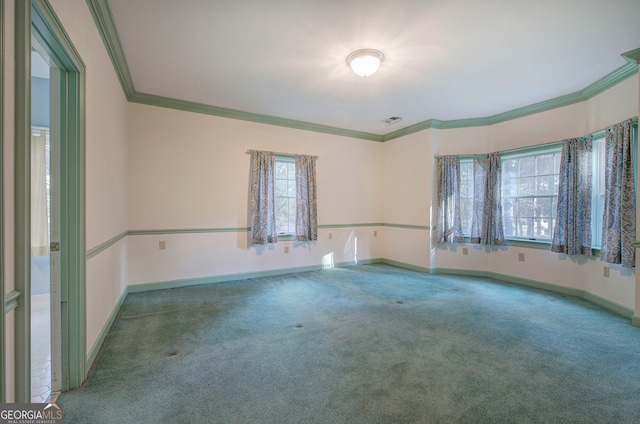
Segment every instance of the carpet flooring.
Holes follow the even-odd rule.
[[[384,265],[365,265],[356,267],[129,294],[86,383],[81,388],[62,394],[57,403],[63,405],[66,423],[640,423],[640,330],[623,318],[581,299],[482,278],[423,274]]]

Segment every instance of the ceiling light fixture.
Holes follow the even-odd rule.
[[[346,61],[353,71],[353,72],[362,77],[366,78],[376,72],[380,65],[384,59],[383,53],[377,50],[371,49],[361,49],[353,52],[347,57]]]

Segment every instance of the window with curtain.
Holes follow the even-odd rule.
[[[557,221],[562,143],[553,144],[500,152],[502,175],[501,191],[504,235],[506,240],[543,242],[552,243]],[[587,245],[597,249],[604,245],[608,227],[605,220],[621,221],[623,215],[605,211],[606,174],[615,175],[621,171],[606,171],[617,162],[614,157],[625,157],[627,180],[632,182],[635,169],[633,150],[637,148],[637,126],[632,120],[591,135],[591,154],[581,154],[581,161],[591,160],[591,204],[590,223],[591,243],[588,242],[588,230],[583,231],[580,251],[588,252]],[[480,214],[475,207],[479,205],[480,195],[475,187],[474,157],[464,156],[460,158],[460,195],[461,225],[464,236],[477,240],[477,236],[472,229],[472,221],[480,222]],[[606,153],[606,134],[611,139],[627,139],[628,146],[617,153],[611,149]],[[625,192],[631,206],[619,210],[635,214],[635,205],[630,196],[635,196],[634,183],[625,183]],[[626,252],[636,254],[631,245],[635,236],[626,235]],[[622,263],[622,253],[607,253],[612,263]],[[570,251],[568,243],[561,244],[558,238],[555,249],[562,252]],[[609,189],[609,209],[614,204],[613,199],[622,195]],[[617,183],[609,183],[609,188],[622,187],[622,176]],[[562,209],[576,211],[575,201]],[[633,224],[636,219],[629,217],[624,220]],[[587,214],[581,206],[581,213]],[[610,251],[605,245],[605,253]],[[585,176],[584,183],[590,178]],[[628,127],[628,136],[624,135]],[[572,159],[571,164],[578,164]]]
[[[473,159],[460,159],[460,184],[461,220],[462,232],[464,236],[470,236],[471,230],[473,212],[474,190]]]
[[[291,156],[270,152],[250,151],[251,156],[250,223],[251,238],[252,244],[261,244],[276,243],[279,236],[288,239],[294,238],[298,241],[317,241],[317,202],[316,163],[317,157],[304,155]]]
[[[461,214],[460,187],[460,157],[457,155],[440,156],[436,161],[437,181],[437,185],[436,222],[434,235],[435,242],[446,243],[464,243],[464,238],[462,233]]]
[[[592,176],[592,136],[583,139],[577,138],[564,140],[562,150],[560,165],[556,219],[551,248],[551,251],[573,255],[580,254],[590,256],[592,252],[591,248],[592,236],[591,232],[592,190],[593,181]]]
[[[279,157],[275,156],[275,192],[276,214],[276,226],[278,235],[294,234],[296,226],[296,166],[294,158],[286,157]]]
[[[610,128],[606,131],[605,142],[606,169],[605,174],[605,187],[603,211],[601,257],[604,262],[615,264],[620,264],[624,267],[631,268],[635,266],[635,250],[633,245],[636,235],[636,212],[634,171],[633,156],[634,144],[632,138],[632,129],[630,121],[625,121]]]
[[[473,200],[470,243],[488,245],[505,245],[501,198],[501,160],[499,152],[493,152],[484,157],[475,156],[473,162]]]

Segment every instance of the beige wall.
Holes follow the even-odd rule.
[[[412,212],[426,213],[425,204],[434,205],[433,172],[427,173],[424,186],[420,186],[415,198],[410,196],[399,196],[396,187],[409,185],[414,181],[413,174],[432,167],[433,155],[486,153],[513,149],[559,141],[565,138],[583,136],[638,115],[638,77],[632,77],[588,101],[489,126],[441,130],[430,130],[385,143],[386,182],[385,187],[386,204],[393,203],[393,208],[387,207],[385,220],[400,219],[398,223],[411,224]],[[385,257],[422,267],[487,272],[586,291],[630,309],[635,309],[635,272],[612,264],[609,278],[602,277],[604,264],[597,258],[573,257],[542,250],[521,247],[493,248],[467,245],[469,255],[462,255],[462,246],[448,245],[432,245],[428,262],[426,245],[417,245],[413,238],[424,237],[415,230],[385,230]],[[517,261],[518,253],[525,253],[525,262]]]
[[[86,66],[86,245],[89,250],[128,230],[127,203],[127,146],[128,112],[127,103],[113,67],[87,6],[85,0],[52,0],[51,4]],[[87,353],[91,349],[126,287],[126,240],[122,240],[89,260],[87,264],[86,296],[87,306]]]
[[[385,178],[382,165],[383,144],[362,140],[137,104],[129,104],[129,225],[131,230],[165,230],[210,229],[196,234],[129,235],[129,285],[306,267],[319,266],[333,256],[333,263],[348,263],[382,257],[382,235],[379,228],[363,227],[352,225],[381,223],[383,218],[381,185]],[[317,165],[318,195],[318,222],[320,226],[327,225],[340,227],[320,230],[319,241],[312,243],[281,242],[267,247],[248,246],[247,231],[223,232],[210,232],[214,229],[249,227],[247,213],[250,157],[245,153],[251,149],[320,156]],[[166,240],[167,250],[159,250],[159,240]],[[374,231],[379,231],[378,237],[373,236]]]

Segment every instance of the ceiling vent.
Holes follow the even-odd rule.
[[[402,120],[402,118],[401,117],[393,116],[385,120],[386,127],[387,126],[389,126],[398,122]]]

